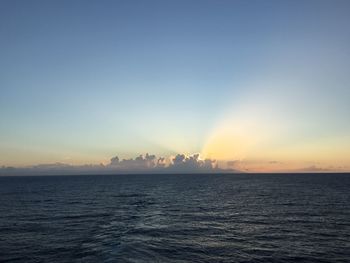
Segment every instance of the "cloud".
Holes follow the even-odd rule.
[[[72,167],[72,165],[67,164],[58,162],[57,163],[43,164],[34,165],[33,168],[36,169],[67,169]]]
[[[273,160],[268,162],[270,164],[284,164],[282,162],[278,161],[276,161]]]
[[[335,169],[332,167],[324,168],[313,165],[299,169],[295,170],[301,172],[329,172],[334,171],[339,169]]]
[[[184,154],[177,154],[172,160],[172,162],[167,169],[170,171],[179,172],[211,172],[219,169],[215,165],[216,161],[211,159],[209,159],[201,160],[199,154],[195,154],[191,156],[186,157]]]
[[[110,165],[118,165],[119,163],[119,159],[116,155],[116,157],[111,158],[110,163]]]
[[[323,167],[315,165],[312,165],[308,166],[296,169],[284,170],[284,172],[295,173],[320,173],[324,172],[325,173],[330,172],[328,173],[337,172],[349,172],[349,167],[343,166],[329,166]]]
[[[134,159],[124,159],[120,161],[118,157],[118,156],[111,158],[109,166],[110,166],[124,170],[129,170],[127,169],[135,170],[139,170],[148,169],[156,167],[159,163],[159,158],[158,161],[155,155],[149,155],[148,152],[145,156],[141,155],[140,155]]]
[[[274,160],[256,164],[256,161],[243,160],[219,161],[211,159],[202,159],[199,154],[188,155],[182,154],[178,154],[174,156],[166,157],[158,157],[155,155],[146,153],[145,155],[138,155],[136,158],[122,159],[117,156],[111,157],[109,164],[96,164],[74,165],[58,162],[56,163],[42,164],[24,167],[10,167],[4,166],[0,167],[0,175],[68,175],[91,174],[154,174],[169,173],[174,174],[197,173],[232,173],[255,172],[264,171],[265,165],[277,166],[282,163]],[[341,172],[348,171],[350,168],[343,166],[328,166],[322,167],[315,164],[310,166],[294,169],[287,169],[272,170],[275,172],[296,173],[309,172]]]
[[[166,167],[166,159],[163,157],[159,157],[157,161],[157,167],[164,168]]]
[[[158,157],[155,155],[146,153],[146,155],[140,155],[134,158],[126,159],[121,159],[117,156],[111,157],[109,164],[105,165],[101,164],[97,165],[92,164],[80,165],[72,165],[63,163],[41,164],[26,167],[16,168],[12,168],[4,167],[0,168],[0,175],[54,175],[77,174],[111,174],[134,173],[211,173],[234,172],[233,170],[220,169],[216,161],[211,159],[201,159],[199,154],[195,154],[188,156],[184,154],[178,154],[172,157]]]
[[[226,164],[228,167],[233,167],[239,163],[241,161],[235,160],[230,160],[232,161],[227,161]]]
[[[178,154],[174,157],[169,159],[169,161],[164,157],[157,158],[155,155],[151,155],[147,153],[145,156],[141,155],[133,159],[123,159],[121,162],[117,156],[112,158],[108,167],[112,167],[116,169],[127,171],[141,171],[170,172],[174,173],[181,172],[186,172],[190,173],[195,172],[212,172],[219,169],[218,167],[214,167],[216,162],[215,160],[207,159],[204,160],[200,159],[200,155],[198,154],[187,156],[184,154]]]

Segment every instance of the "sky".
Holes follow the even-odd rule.
[[[135,1],[34,1],[1,0],[0,8],[0,166],[22,167],[50,163],[61,163],[79,166],[85,164],[108,164],[113,156],[126,159],[148,153],[173,159],[178,154],[189,156],[200,153],[200,158],[216,160],[220,167],[258,172],[299,170],[312,171],[350,171],[350,1],[329,1],[224,1]]]

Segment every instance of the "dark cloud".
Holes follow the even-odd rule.
[[[145,156],[141,155],[140,155],[134,159],[124,159],[120,161],[118,157],[113,157],[110,161],[110,162],[109,166],[113,166],[114,168],[118,168],[124,170],[141,170],[148,169],[156,167],[158,163],[157,159],[155,155],[149,155],[148,152]]]
[[[214,167],[215,161],[210,159],[201,160],[199,154],[195,154],[191,156],[187,156],[183,154],[179,154],[172,158],[171,158],[168,163],[166,158],[162,157],[157,158],[155,155],[151,155],[147,153],[145,156],[141,155],[133,159],[124,159],[120,161],[117,156],[112,158],[110,162],[109,167],[126,171],[148,171],[175,172],[209,172],[213,171],[219,168]]]
[[[207,173],[230,172],[235,172],[232,170],[225,170],[218,168],[217,161],[210,159],[201,159],[199,154],[196,154],[189,156],[183,154],[179,154],[172,158],[158,157],[152,154],[147,154],[145,155],[140,155],[135,158],[125,159],[121,159],[117,156],[110,159],[110,163],[106,165],[101,164],[97,165],[88,164],[86,165],[73,165],[61,163],[45,164],[41,164],[28,167],[14,168],[9,169],[6,167],[0,168],[0,175],[23,174],[33,175],[76,174],[107,174],[130,173]]]
[[[117,156],[110,159],[110,165],[118,165],[119,163],[119,159]]]
[[[184,154],[178,154],[172,159],[172,163],[166,168],[170,171],[177,172],[211,172],[215,170],[215,169],[218,170],[218,168],[214,166],[216,162],[217,161],[209,159],[201,160],[199,154],[195,154],[191,156],[186,157]]]

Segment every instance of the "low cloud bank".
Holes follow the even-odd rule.
[[[179,154],[172,158],[170,158],[170,161],[163,157],[158,158],[154,155],[145,154],[145,156],[141,155],[133,159],[124,159],[120,161],[117,156],[112,158],[109,165],[110,167],[117,168],[123,170],[144,170],[155,169],[171,171],[184,171],[188,172],[195,171],[213,171],[219,168],[215,165],[217,161],[209,159],[201,160],[199,154],[195,154],[191,156],[187,156],[183,154]]]
[[[135,158],[125,159],[121,159],[117,156],[111,158],[109,164],[91,165],[73,165],[61,163],[45,164],[36,165],[28,167],[17,168],[11,167],[4,167],[0,168],[0,175],[55,175],[78,174],[121,174],[144,173],[146,174],[155,173],[220,173],[237,172],[236,170],[230,169],[222,169],[218,167],[218,163],[214,160],[210,159],[201,159],[199,154],[187,156],[183,154],[178,154],[173,157],[159,157],[147,153],[146,155],[140,155]]]

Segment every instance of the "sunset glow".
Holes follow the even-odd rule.
[[[233,169],[261,171],[277,171],[310,168],[350,171],[350,103],[350,57],[349,48],[350,44],[348,3],[344,2],[337,7],[330,3],[322,5],[306,3],[276,2],[272,12],[266,3],[248,3],[232,1],[196,3],[178,2],[155,2],[141,7],[133,1],[111,2],[101,5],[93,1],[83,5],[59,2],[41,4],[23,2],[19,7],[8,2],[0,10],[1,36],[1,95],[0,166],[22,167],[45,163],[61,163],[77,165],[108,163],[113,156],[128,159],[148,153],[169,159],[177,154],[189,156],[200,153],[202,158],[216,159],[223,168],[229,161]]]

